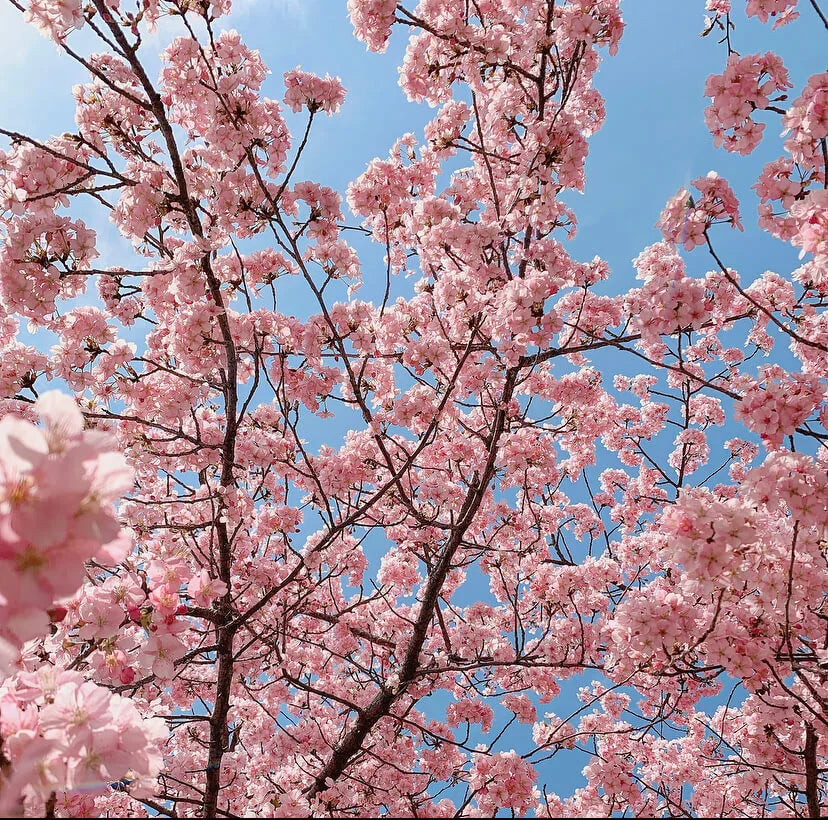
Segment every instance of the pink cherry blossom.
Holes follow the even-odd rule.
[[[581,259],[571,240],[585,215],[570,193],[601,194],[588,159],[592,139],[624,99],[603,100],[627,26],[619,0],[424,0],[412,6],[385,0],[348,0],[354,35],[375,53],[399,43],[399,86],[427,117],[362,163],[348,186],[309,176],[314,150],[339,158],[341,127],[361,119],[339,78],[264,62],[268,31],[220,30],[230,0],[190,3],[29,0],[17,11],[85,75],[66,95],[75,110],[73,130],[53,138],[7,131],[0,162],[0,810],[12,816],[278,816],[361,817],[820,816],[828,812],[824,705],[828,395],[828,199],[825,191],[826,75],[806,47],[787,70],[789,39],[772,31],[800,16],[796,38],[822,29],[818,2],[705,0],[704,48],[720,66],[697,89],[728,179],[688,158],[687,178],[671,180],[654,239],[631,262],[638,281],[600,257]],[[750,259],[776,241],[794,248],[751,267]],[[664,30],[672,48],[683,50],[699,33]],[[387,59],[365,54],[366,72],[386,70]],[[635,134],[646,149],[651,122],[642,116]],[[754,186],[759,225],[744,211]],[[307,33],[322,42],[323,15]],[[636,194],[622,218],[638,220]],[[317,49],[314,67],[337,62]],[[49,78],[59,99],[63,74]]]

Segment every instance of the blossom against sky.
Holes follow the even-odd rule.
[[[705,76],[722,70],[725,50],[711,39],[698,39],[702,16],[697,5],[684,2],[630,2],[626,10],[628,30],[619,56],[609,61],[596,83],[608,101],[607,127],[593,141],[585,195],[569,195],[580,219],[580,230],[571,250],[579,259],[606,258],[616,275],[606,287],[618,292],[630,287],[633,271],[630,260],[658,237],[654,224],[664,204],[693,179],[715,188],[718,177],[706,175],[714,168],[728,178],[742,201],[747,233],[723,230],[719,247],[722,256],[750,280],[771,266],[787,272],[796,266],[796,251],[760,235],[755,228],[755,197],[748,188],[753,179],[740,170],[740,159],[714,150],[703,119]],[[258,47],[275,75],[264,93],[282,98],[281,75],[300,63],[305,69],[340,76],[349,94],[338,116],[319,119],[299,174],[343,190],[373,156],[384,155],[394,140],[406,130],[418,133],[431,111],[405,102],[396,84],[396,70],[404,43],[399,37],[385,56],[368,55],[352,37],[343,7],[320,0],[302,5],[262,3],[242,7],[227,24],[238,26],[251,46]],[[8,92],[1,115],[5,127],[44,137],[71,128],[71,85],[83,78],[32,31],[2,17]],[[807,16],[778,34],[774,47],[791,57],[792,78],[797,86],[819,66],[816,44],[809,45]],[[145,647],[143,664],[164,680],[170,675],[175,660],[174,641],[151,638]],[[755,49],[753,32],[761,43],[767,42],[766,31],[740,21],[734,43],[747,54]],[[371,270],[371,257],[366,257],[363,299],[381,299],[382,268]],[[116,263],[123,243],[112,228],[99,244],[106,265]],[[174,32],[163,25],[158,35],[144,43],[148,56],[160,50]],[[779,151],[773,133],[747,173]],[[339,415],[334,425],[316,425],[322,436],[337,437],[347,422]],[[109,629],[107,613],[101,610],[93,620],[92,635]],[[689,262],[694,274],[701,275],[710,260],[697,253]],[[306,306],[287,302],[286,310],[301,313]],[[401,278],[393,287],[403,293],[411,285]],[[159,611],[167,604],[159,597],[153,603]],[[189,591],[194,598],[199,588],[196,582]],[[533,705],[522,703],[515,706],[524,711]]]
[[[780,153],[781,143],[771,121],[768,135],[750,164],[715,147],[702,115],[708,102],[703,93],[706,76],[722,71],[726,57],[725,46],[714,43],[715,33],[702,39],[703,4],[684,0],[628,0],[623,9],[627,27],[617,56],[605,60],[595,83],[606,100],[607,120],[590,142],[585,195],[570,197],[580,221],[572,255],[585,260],[599,254],[619,276],[617,290],[627,287],[634,274],[631,261],[643,248],[660,237],[654,225],[665,202],[682,186],[714,169],[730,181],[740,199],[750,242],[741,234],[718,239],[734,268],[759,273],[769,267],[796,267],[796,252],[756,229],[752,170]],[[405,49],[405,40],[396,30],[386,54],[370,54],[353,36],[344,1],[319,0],[243,0],[223,24],[236,27],[250,46],[259,50],[273,75],[265,82],[264,93],[282,99],[282,74],[300,64],[304,70],[340,76],[348,96],[336,118],[318,118],[302,166],[305,178],[318,180],[342,192],[374,156],[384,156],[398,136],[410,131],[419,136],[433,112],[427,105],[407,102],[397,83],[397,69]],[[71,85],[85,80],[84,72],[22,20],[12,5],[0,5],[0,65],[5,81],[0,103],[0,122],[5,128],[46,137],[72,128],[74,110]],[[822,39],[814,36],[810,8],[799,19],[773,33],[773,48],[784,56],[795,88],[823,66]],[[738,15],[733,47],[747,55],[768,45],[768,27]],[[179,31],[171,23],[162,23],[155,37],[145,42],[146,55],[151,58]],[[120,242],[113,228],[110,241]]]

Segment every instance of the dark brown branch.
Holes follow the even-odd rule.
[[[336,781],[343,773],[369,733],[382,718],[388,715],[394,704],[407,687],[418,675],[421,651],[433,618],[440,592],[451,568],[453,558],[482,503],[493,475],[498,444],[506,426],[507,415],[506,408],[514,393],[519,368],[512,368],[507,373],[489,440],[488,455],[482,477],[475,474],[458,515],[455,527],[426,583],[413,631],[400,667],[399,684],[392,687],[382,686],[371,702],[358,716],[357,720],[337,746],[330,758],[317,775],[307,794],[311,799],[329,786],[329,781]]]
[[[818,737],[812,726],[806,723],[804,756],[805,764],[805,793],[808,809],[808,817],[813,818],[818,818],[822,816],[819,797],[819,789],[817,753]]]
[[[812,6],[822,21],[826,29],[828,29],[828,19],[819,6],[816,0],[809,0]]]

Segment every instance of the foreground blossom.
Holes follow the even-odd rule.
[[[74,672],[47,664],[37,667],[30,652],[35,641],[42,642],[51,621],[63,619],[69,611],[60,601],[77,592],[85,576],[85,562],[94,558],[110,564],[125,557],[130,542],[114,515],[113,500],[132,488],[133,472],[122,455],[112,451],[114,439],[107,434],[84,430],[83,416],[72,397],[54,390],[42,395],[33,406],[43,422],[40,427],[21,417],[6,414],[0,421],[0,665],[0,736],[5,767],[0,777],[0,812],[16,815],[20,804],[41,805],[57,790],[106,790],[111,783],[129,776],[134,795],[145,789],[160,768],[167,728],[161,719],[144,719],[134,704]],[[124,610],[100,598],[96,604],[89,598],[76,611],[88,622],[78,631],[81,639],[108,639],[118,634]],[[27,648],[23,642],[36,638]]]

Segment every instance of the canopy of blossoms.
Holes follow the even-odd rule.
[[[399,77],[404,94],[435,109],[422,134],[406,133],[341,193],[301,174],[315,123],[349,105],[340,79],[293,68],[276,81],[251,42],[222,26],[230,0],[8,0],[88,77],[73,89],[76,122],[46,141],[0,124],[0,618],[0,812],[33,816],[300,817],[660,816],[817,817],[828,814],[828,400],[828,72],[794,87],[782,56],[738,41],[744,14],[776,28],[796,20],[824,40],[828,21],[816,0],[706,0],[705,34],[722,47],[722,73],[698,81],[713,142],[746,163],[780,131],[779,158],[754,168],[759,224],[724,175],[703,172],[666,203],[657,224],[664,239],[640,251],[632,290],[599,258],[578,262],[567,248],[578,222],[566,193],[584,190],[588,142],[606,116],[594,74],[624,45],[621,0],[347,0],[355,35],[376,53],[396,31],[409,38]],[[800,253],[795,270],[737,272],[716,238],[763,231]],[[103,263],[101,236],[113,225],[123,239],[121,265]],[[148,38],[159,22],[176,27],[157,68]],[[558,775],[573,759],[583,778]],[[285,118],[296,114],[305,124],[293,135]]]

